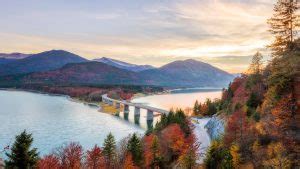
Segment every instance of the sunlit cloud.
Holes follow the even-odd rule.
[[[266,21],[271,15],[274,1],[270,0],[185,0],[163,1],[158,0],[137,2],[133,0],[128,0],[125,4],[115,0],[94,2],[80,1],[70,4],[59,1],[39,2],[31,0],[23,4],[19,1],[13,1],[2,3],[4,9],[0,11],[0,52],[19,52],[32,53],[55,49],[65,49],[90,59],[104,56],[140,64],[151,64],[159,66],[178,59],[192,58],[207,62],[230,72],[243,72],[247,68],[252,55],[259,50],[267,54],[265,47],[270,43],[271,39]],[[230,58],[231,62],[223,61]]]

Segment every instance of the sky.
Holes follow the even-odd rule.
[[[0,0],[0,53],[20,52],[25,53],[35,53],[55,49],[62,49],[72,52],[89,59],[108,57],[136,64],[150,64],[158,67],[175,60],[194,59],[206,62],[232,73],[244,72],[247,68],[252,56],[256,51],[260,51],[267,56],[266,46],[271,42],[272,38],[268,30],[267,19],[271,17],[275,0],[25,0]]]

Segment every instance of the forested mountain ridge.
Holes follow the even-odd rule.
[[[169,87],[203,87],[207,86],[214,87],[224,87],[233,79],[233,75],[219,69],[208,64],[194,60],[176,61],[168,64],[160,68],[154,68],[138,72],[122,69],[112,65],[100,62],[83,60],[79,59],[80,60],[71,60],[67,62],[79,62],[77,63],[69,63],[65,62],[60,64],[61,68],[46,71],[45,69],[50,69],[49,66],[41,69],[45,71],[26,74],[5,76],[0,78],[0,86],[10,86],[11,84],[15,84],[19,86],[26,85],[64,85],[68,84],[79,85],[101,85],[105,84],[120,85],[147,85]]]
[[[0,68],[0,76],[19,74],[23,74],[28,73],[45,71],[52,70],[60,68],[66,64],[69,63],[76,63],[85,62],[89,61],[79,56],[69,52],[61,50],[50,50],[52,51],[41,52],[43,53],[34,54],[24,58],[16,60],[10,63],[2,65]]]

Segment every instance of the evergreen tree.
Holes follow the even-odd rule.
[[[195,115],[198,115],[200,112],[200,108],[199,110],[200,107],[197,99],[194,105],[193,111]]]
[[[298,31],[297,28],[300,25],[297,21],[298,15],[297,17],[296,12],[299,8],[299,5],[297,1],[298,0],[278,0],[274,7],[274,12],[273,17],[271,17],[268,21],[271,27],[270,31],[275,37],[275,41],[270,46],[273,51],[273,55],[276,56],[280,56],[291,44],[293,42]]]
[[[158,137],[155,134],[152,142],[151,147],[151,149],[153,158],[152,165],[151,163],[152,168],[162,168],[163,166],[163,159],[161,155],[160,154],[160,150]]]
[[[138,136],[134,133],[128,142],[127,148],[128,152],[130,152],[132,155],[133,160],[135,164],[135,165],[140,166],[141,166],[143,158],[143,151],[142,144]]]
[[[112,133],[109,133],[104,141],[103,150],[103,154],[105,158],[106,162],[109,167],[113,166],[114,161],[116,156],[116,144],[114,136],[113,137]]]
[[[14,143],[11,149],[11,152],[6,154],[8,158],[7,162],[6,160],[5,163],[6,167],[9,168],[13,168],[26,169],[33,168],[36,166],[38,159],[38,153],[36,148],[31,148],[33,141],[32,135],[27,133],[25,129],[20,135],[17,135]]]

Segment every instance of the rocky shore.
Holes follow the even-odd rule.
[[[212,141],[213,140],[218,139],[219,137],[223,135],[225,128],[225,121],[222,117],[215,115],[208,121],[209,122],[205,125],[205,129],[206,128],[209,135]]]

